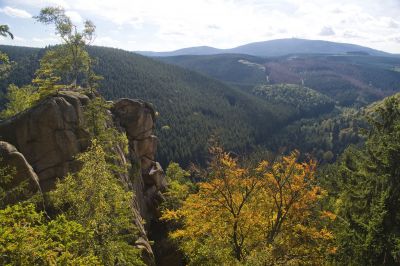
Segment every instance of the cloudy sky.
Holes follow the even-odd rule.
[[[133,51],[138,50],[167,51],[192,46],[206,45],[221,48],[229,48],[252,42],[283,38],[298,38],[317,39],[341,42],[353,43],[395,53],[400,53],[400,0],[254,0],[0,0],[0,24],[8,24],[15,36],[14,40],[0,38],[0,44],[8,44],[39,47],[60,42],[51,27],[36,23],[32,17],[38,14],[41,8],[48,6],[62,6],[75,24],[80,25],[86,19],[92,20],[97,27],[95,44],[120,48]]]

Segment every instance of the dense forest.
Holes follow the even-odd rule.
[[[291,103],[258,95],[257,90],[248,92],[188,70],[158,62],[149,58],[125,51],[111,48],[99,47],[88,47],[89,54],[96,59],[93,70],[105,78],[100,82],[99,90],[105,98],[110,100],[125,97],[142,99],[151,102],[159,114],[157,118],[158,134],[163,149],[158,150],[161,163],[167,164],[170,160],[186,165],[190,162],[204,163],[207,156],[207,144],[210,137],[219,138],[227,149],[241,153],[248,152],[260,145],[265,145],[272,133],[296,120],[325,113],[332,109],[332,101],[321,94],[315,94],[314,100],[316,105],[311,108],[300,109],[295,106],[308,106],[314,103],[307,103],[309,94],[304,91],[292,99]],[[5,90],[5,84],[13,83],[19,86],[29,83],[34,76],[37,61],[46,50],[20,47],[0,46],[1,49],[9,54],[11,60],[15,61],[17,66],[3,82],[2,90]],[[280,90],[276,92],[285,98],[285,90]]]
[[[77,108],[79,114],[59,111],[64,123],[54,131],[66,130],[65,136],[55,134],[56,144],[64,150],[63,139],[76,139],[79,147],[72,158],[65,159],[77,163],[63,176],[57,176],[53,186],[44,189],[32,167],[23,170],[8,165],[0,152],[0,265],[400,265],[400,182],[400,93],[399,59],[355,53],[346,55],[293,55],[271,58],[263,58],[239,54],[170,57],[157,60],[119,49],[91,46],[96,27],[90,20],[78,28],[61,7],[47,7],[34,17],[37,22],[53,26],[62,44],[41,49],[12,46],[0,46],[1,125],[3,129],[47,103]],[[138,98],[144,101],[128,100],[150,120],[140,122],[146,126],[156,121],[159,143],[153,142],[152,128],[134,128],[135,136],[130,136],[121,119],[125,115],[129,118],[140,115],[122,107],[120,118],[113,109],[118,98]],[[1,36],[14,38],[7,25],[0,25]],[[144,148],[154,150],[157,143],[160,164]],[[30,166],[22,153],[12,155]],[[0,135],[2,152],[9,146]],[[31,174],[36,178],[19,180],[21,171],[25,177]],[[37,188],[32,192],[30,182],[36,181]],[[38,146],[34,138],[28,138],[28,143]],[[79,133],[76,138],[69,124]],[[37,134],[27,131],[14,134]],[[149,197],[153,192],[158,198]]]
[[[330,97],[342,106],[361,106],[389,95],[398,90],[400,79],[399,72],[395,69],[400,63],[399,57],[360,55],[356,54],[336,55],[300,54],[266,58],[257,57],[246,55],[233,55],[222,55],[162,57],[155,59],[192,69],[209,76],[239,87],[249,90],[260,83],[270,85],[284,83],[303,85],[315,90]]]
[[[240,261],[239,265],[397,265],[399,261],[399,220],[397,204],[399,200],[398,181],[398,172],[399,138],[398,125],[400,118],[398,97],[391,97],[383,101],[368,116],[369,128],[365,144],[359,147],[350,146],[341,154],[335,163],[317,167],[314,161],[307,159],[298,164],[300,154],[296,151],[270,161],[262,160],[262,155],[251,163],[242,161],[219,149],[213,150],[214,156],[207,169],[199,174],[205,179],[200,183],[193,183],[185,177],[185,172],[177,171],[174,166],[168,167],[171,187],[167,195],[166,208],[163,219],[174,222],[177,229],[171,233],[171,237],[177,240],[189,263],[195,265],[210,263],[214,265],[228,264],[232,265]],[[205,213],[209,217],[206,221],[200,219]]]

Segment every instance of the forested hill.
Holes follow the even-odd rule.
[[[239,86],[250,90],[256,85],[263,83],[275,84],[288,83],[304,85],[331,97],[343,106],[364,105],[392,94],[400,90],[400,57],[389,57],[353,54],[343,55],[327,55],[309,54],[286,56],[271,58],[264,58],[240,54],[222,54],[218,55],[157,57],[158,60],[191,69],[233,85]]]
[[[248,149],[253,145],[260,142],[277,126],[284,123],[287,118],[281,106],[269,105],[259,99],[228,86],[220,82],[188,70],[156,61],[130,52],[108,48],[90,47],[90,54],[100,61],[95,70],[104,77],[100,91],[106,98],[113,99],[123,97],[139,98],[153,103],[159,114],[158,119],[160,143],[159,155],[162,161],[168,159],[185,163],[204,159],[207,153],[207,143],[210,137],[224,136],[220,139],[227,148],[238,151]]]
[[[194,161],[202,161],[206,157],[208,140],[213,137],[218,138],[227,149],[240,152],[248,151],[254,146],[262,143],[276,130],[299,116],[298,112],[292,112],[290,108],[285,104],[269,101],[234,88],[218,81],[189,70],[176,66],[170,65],[142,56],[129,52],[117,49],[100,47],[89,47],[89,53],[99,61],[94,70],[105,78],[101,83],[100,92],[108,99],[115,99],[123,97],[138,98],[153,103],[155,108],[158,112],[157,134],[160,138],[159,159],[165,164],[169,159],[183,163]],[[16,61],[17,66],[0,89],[5,90],[5,84],[14,83],[21,85],[29,83],[32,78],[41,56],[45,50],[22,47],[0,46],[0,50],[6,52],[12,60]]]

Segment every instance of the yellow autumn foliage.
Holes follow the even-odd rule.
[[[273,162],[262,161],[254,169],[241,167],[237,160],[219,148],[213,148],[214,158],[203,175],[205,181],[198,184],[198,192],[188,196],[179,209],[164,211],[162,219],[176,221],[183,225],[169,236],[178,242],[181,249],[187,257],[190,265],[324,265],[326,256],[334,250],[333,243],[333,234],[329,231],[327,226],[333,217],[328,213],[319,209],[319,202],[326,194],[325,190],[315,184],[315,171],[316,165],[313,161],[298,163],[299,152],[296,151]]]

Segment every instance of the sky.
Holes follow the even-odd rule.
[[[0,0],[0,24],[7,24],[15,36],[14,40],[7,38],[0,38],[0,44],[40,47],[61,42],[51,26],[38,23],[31,17],[39,14],[41,8],[49,6],[58,6],[63,7],[74,23],[79,26],[88,18],[96,24],[96,34],[95,45],[114,47],[132,51],[169,51],[187,47],[207,45],[219,48],[230,48],[252,42],[286,38],[297,38],[314,39],[357,44],[393,53],[400,53],[400,0]]]

